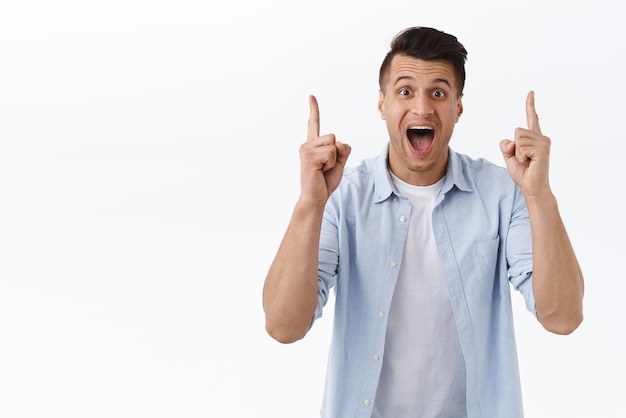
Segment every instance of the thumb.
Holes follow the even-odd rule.
[[[500,150],[505,160],[507,160],[515,155],[515,145],[513,141],[511,140],[506,139],[501,141],[500,140],[499,147],[500,145]]]
[[[343,167],[345,167],[348,158],[351,152],[351,148],[348,144],[336,142],[337,154],[337,162]]]

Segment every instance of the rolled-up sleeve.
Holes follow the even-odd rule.
[[[338,229],[334,212],[328,205],[325,212],[321,230],[319,255],[318,278],[318,303],[313,319],[315,320],[321,317],[329,297],[329,293],[336,283],[339,256]]]
[[[535,300],[534,299],[532,285],[532,244],[530,224],[528,213],[523,196],[519,188],[516,188],[514,204],[509,229],[506,248],[509,280],[514,288],[522,294],[525,300],[526,308],[536,316]]]

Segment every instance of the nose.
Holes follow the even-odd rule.
[[[431,116],[434,112],[434,108],[433,108],[430,95],[426,94],[416,94],[413,99],[411,103],[411,112],[416,115],[421,116]]]

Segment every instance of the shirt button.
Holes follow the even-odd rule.
[[[397,197],[393,197],[392,201],[393,199],[393,202],[397,202],[398,200],[398,198]]]
[[[373,357],[374,360],[379,360],[380,356],[379,358],[379,355],[375,354]]]
[[[368,400],[366,400],[363,402],[365,406],[370,406],[370,401]]]
[[[397,262],[395,261],[391,261],[390,264],[391,267],[394,268],[397,266]]]
[[[378,313],[378,316],[379,318],[383,318],[385,314],[383,313],[385,312],[381,311]]]
[[[406,222],[406,218],[405,216],[401,216],[400,218],[400,222]]]

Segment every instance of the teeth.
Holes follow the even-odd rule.
[[[414,130],[432,130],[432,128],[425,126],[414,126],[409,128],[409,129]]]

